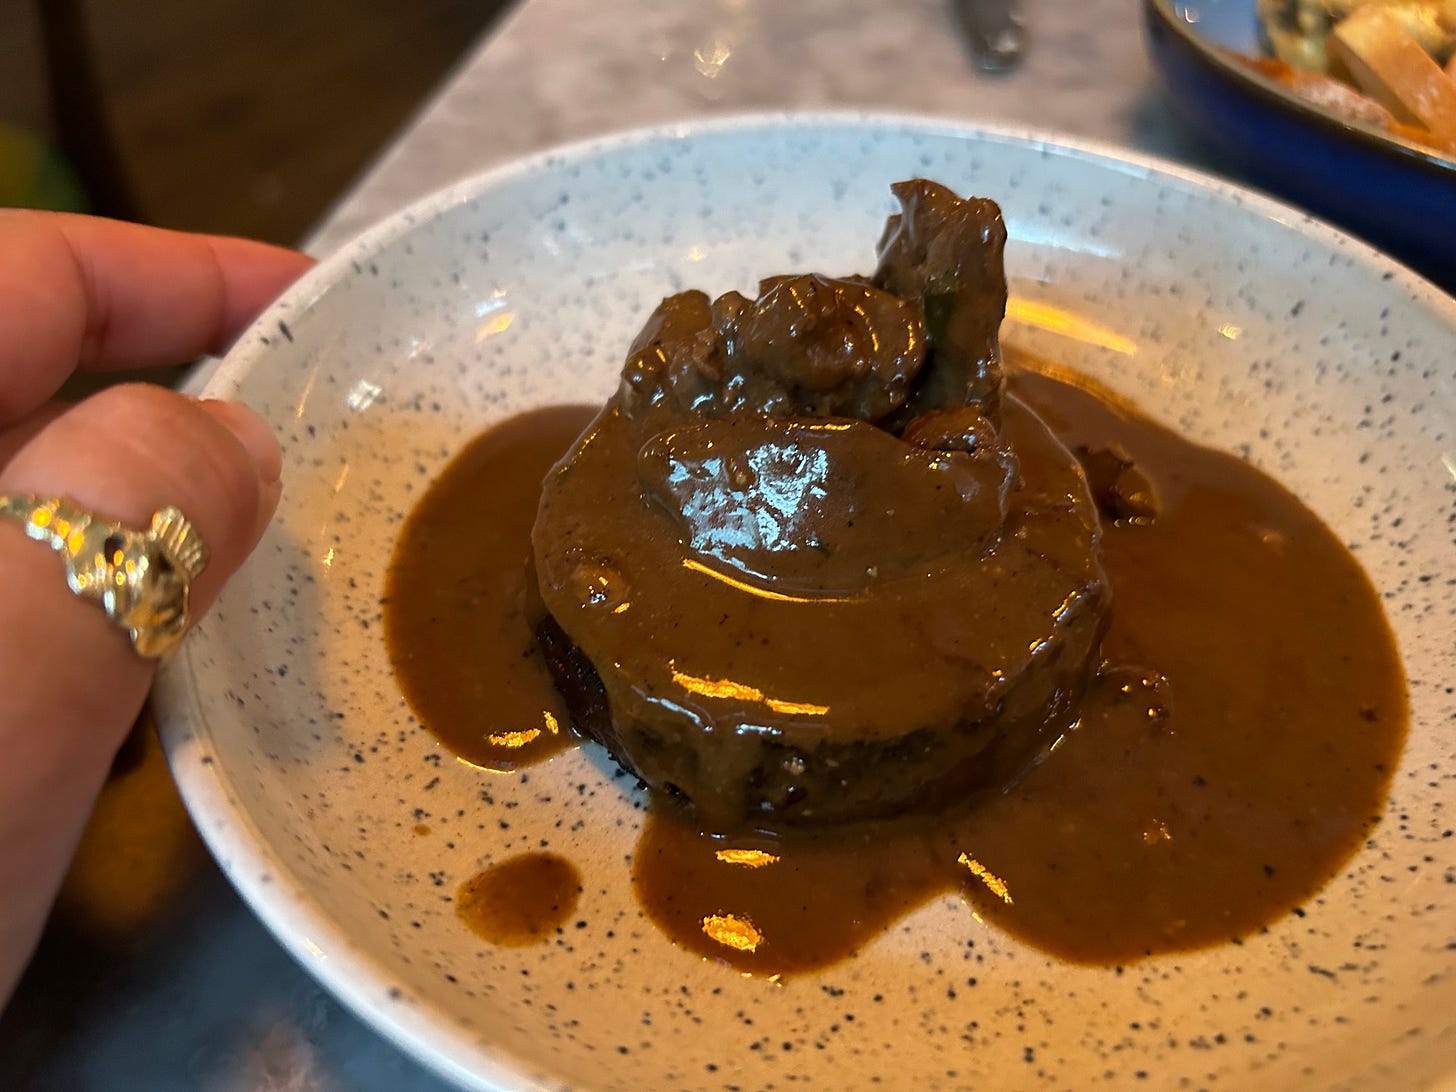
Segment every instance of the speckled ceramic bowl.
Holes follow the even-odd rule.
[[[176,774],[198,825],[233,882],[299,961],[383,1032],[452,1078],[481,1087],[607,1089],[1153,1087],[1413,1087],[1448,1075],[1456,1058],[1456,797],[1453,793],[1456,467],[1456,304],[1383,257],[1292,210],[1167,165],[1033,134],[889,118],[749,119],[616,137],[532,159],[464,183],[404,211],[322,264],[256,325],[223,364],[210,393],[244,398],[275,422],[285,447],[287,489],[281,513],[257,555],[164,675],[160,718]],[[1097,335],[1088,341],[1013,322],[1007,338],[1092,373],[1197,439],[1243,453],[1287,482],[1351,544],[1384,594],[1411,680],[1412,734],[1385,817],[1365,849],[1316,900],[1245,944],[1147,960],[1118,971],[1062,964],[985,928],[957,898],[935,900],[840,966],[780,984],[744,977],[673,947],[638,911],[628,875],[642,804],[592,751],[570,751],[525,774],[492,775],[457,762],[416,725],[392,678],[379,627],[383,576],[403,514],[456,449],[483,427],[527,406],[604,398],[629,338],[663,293],[693,284],[723,290],[787,268],[864,269],[890,202],[887,183],[917,173],[1001,201],[1010,227],[1009,268],[1016,297],[1074,311]],[[547,844],[585,875],[577,917],[549,944],[492,948],[457,923],[450,898],[457,884],[487,864]]]

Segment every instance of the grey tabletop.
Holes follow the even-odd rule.
[[[995,76],[977,71],[956,32],[947,0],[798,0],[793,5],[760,0],[527,0],[482,42],[310,236],[306,247],[320,255],[407,202],[461,177],[544,147],[609,131],[735,112],[854,108],[1019,125],[1107,141],[1206,167],[1213,166],[1170,115],[1146,61],[1136,0],[1025,0],[1031,48],[1017,71]],[[37,959],[0,1023],[0,1088],[113,1089],[351,1089],[399,1092],[444,1088],[438,1079],[353,1017],[294,964],[211,865],[176,799],[154,743],[141,732],[109,785]]]

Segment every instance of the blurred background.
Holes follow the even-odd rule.
[[[244,235],[281,243],[296,243],[509,4],[507,0],[206,0],[0,0],[0,204],[89,211],[178,228]]]

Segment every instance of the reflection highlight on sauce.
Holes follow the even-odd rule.
[[[760,849],[730,848],[716,850],[715,856],[720,862],[754,868],[762,867],[777,862],[780,858],[776,855]]]
[[[548,710],[542,712],[543,727],[535,727],[525,730],[501,732],[486,735],[485,739],[490,745],[514,750],[521,748],[541,737],[543,731],[554,736],[559,732],[559,724],[556,717]]]
[[[767,697],[764,692],[754,687],[726,679],[713,680],[690,675],[676,670],[675,661],[668,661],[674,682],[688,691],[701,696],[763,705],[775,712],[788,715],[821,716],[831,711],[829,706]]]
[[[684,558],[681,563],[683,568],[699,573],[726,584],[737,590],[771,601],[813,604],[850,602],[860,597],[852,596],[818,595],[808,596],[779,592],[737,579],[710,567],[692,558]]]
[[[713,941],[736,952],[745,953],[755,952],[764,940],[763,935],[747,917],[741,917],[729,914],[707,915],[702,920],[702,932]]]
[[[964,866],[992,892],[1008,905],[1014,903],[1006,882],[992,872],[972,856],[963,851],[959,854],[958,863]]]

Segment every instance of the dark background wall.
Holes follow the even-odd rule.
[[[0,0],[0,204],[67,204],[67,174],[79,181],[91,209],[173,227],[240,234],[286,243],[295,242],[386,143],[507,5],[501,0]]]

